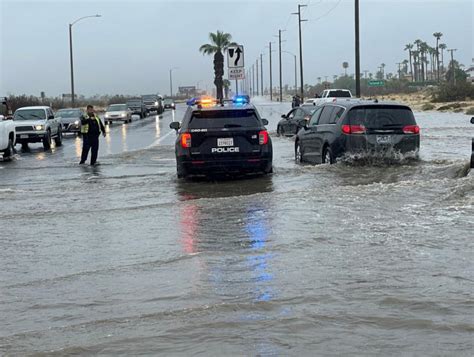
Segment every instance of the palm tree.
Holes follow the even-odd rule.
[[[318,83],[321,84],[321,80],[322,78],[321,77],[317,77]]]
[[[414,80],[413,70],[412,59],[412,54],[413,44],[407,44],[405,47],[405,51],[408,50],[409,52],[409,56],[410,70],[410,74],[412,78],[412,83]]]
[[[440,32],[437,32],[433,33],[433,35],[436,39],[436,55],[437,73],[437,79],[439,83],[440,78],[440,74],[439,55],[439,42],[440,38],[444,35]]]
[[[347,62],[343,62],[342,65],[344,69],[345,73],[345,76],[347,76],[347,68],[349,67],[349,63]]]
[[[385,73],[384,69],[386,65],[385,63],[382,63],[380,67],[381,67],[382,79],[385,77]]]
[[[420,52],[417,50],[413,50],[412,53],[414,64],[413,62],[414,68],[414,77],[416,82],[420,81],[419,68],[419,56]]]
[[[224,98],[228,98],[228,95],[231,84],[229,80],[227,79],[223,79],[224,96]]]
[[[215,33],[209,33],[209,38],[211,43],[202,45],[199,49],[199,51],[206,55],[214,55],[214,68],[215,78],[214,83],[216,87],[216,96],[218,100],[223,100],[223,86],[224,64],[224,57],[223,53],[225,53],[228,47],[231,46],[238,45],[232,41],[231,43],[232,37],[229,33],[218,31]]]
[[[426,55],[428,51],[428,47],[429,47],[426,42],[421,42],[420,47],[421,63],[422,79],[423,83],[425,81],[427,76],[426,77],[425,68],[427,73],[427,68],[426,64],[427,60]]]
[[[408,72],[408,65],[409,61],[406,59],[402,61],[403,67],[403,73],[406,75]]]
[[[438,45],[439,49],[441,49],[441,64],[442,64],[441,68],[441,72],[444,72],[444,50],[448,49],[447,48],[447,45],[443,43]]]

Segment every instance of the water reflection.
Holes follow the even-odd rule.
[[[121,130],[122,146],[122,150],[124,151],[128,151],[127,138],[127,133],[128,125],[126,124],[122,124]]]
[[[82,138],[78,136],[77,135],[74,142],[75,154],[77,158],[80,158],[82,154]]]

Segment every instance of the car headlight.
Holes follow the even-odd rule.
[[[73,123],[76,125],[79,125],[80,121],[79,123],[79,120],[77,120]]]
[[[38,132],[39,131],[44,130],[44,125],[36,125],[35,128]]]
[[[121,116],[121,117],[125,117],[128,115],[126,113],[122,113]]]
[[[106,113],[104,117],[107,118],[110,116]]]
[[[156,105],[158,105],[158,102],[153,103]]]

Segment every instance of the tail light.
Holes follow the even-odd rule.
[[[260,145],[264,145],[268,144],[269,137],[268,136],[268,132],[265,130],[259,132],[259,143]]]
[[[181,134],[181,144],[182,148],[190,148],[191,146],[191,134],[189,133],[185,133]]]
[[[418,125],[411,125],[403,127],[403,132],[406,134],[418,134],[420,133],[420,129]]]
[[[341,129],[344,134],[362,134],[366,133],[366,129],[365,126],[361,125],[342,125]]]

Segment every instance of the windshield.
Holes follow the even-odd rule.
[[[260,127],[261,125],[254,111],[252,110],[247,111],[243,110],[234,111],[228,110],[219,110],[217,111],[203,111],[194,113],[191,119],[189,126],[190,129],[203,128],[226,128],[249,127],[255,128],[256,127]]]
[[[143,103],[142,102],[141,100],[131,100],[133,101],[129,101],[128,100],[127,105],[139,106]]]
[[[376,106],[366,106],[356,107],[350,110],[348,114],[349,122],[352,125],[363,125],[368,128],[381,128],[400,127],[408,125],[415,125],[416,123],[413,113],[408,107],[384,105],[378,105]]]
[[[17,110],[14,114],[14,120],[42,120],[46,119],[46,114],[45,110],[41,109],[25,109],[23,110]]]
[[[79,117],[81,114],[82,113],[78,110],[70,110],[64,109],[66,110],[59,110],[56,114],[61,117],[64,118],[75,117]]]
[[[145,100],[148,101],[157,101],[157,96],[151,95],[145,95],[147,96],[143,96],[142,98],[145,102]]]
[[[127,108],[128,107],[124,104],[116,104],[114,105],[110,105],[107,109],[108,112],[117,111],[125,111]]]
[[[172,104],[173,102],[173,100],[169,98],[165,98],[167,99],[164,99],[164,103],[167,104]]]

